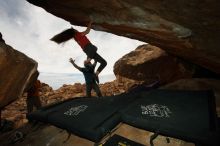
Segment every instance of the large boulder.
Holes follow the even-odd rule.
[[[41,7],[47,11],[72,23],[70,24],[85,26],[91,18],[94,22],[93,29],[104,31],[131,38],[140,40],[162,48],[168,52],[183,58],[220,74],[220,53],[219,49],[220,43],[219,39],[220,37],[220,28],[219,30],[220,22],[219,20],[220,16],[220,4],[218,0],[208,0],[204,1],[194,0],[119,0],[101,0],[97,1],[91,0],[79,0],[81,1],[73,0],[26,0],[31,3]]]
[[[0,109],[7,105],[22,95],[23,92],[30,86],[33,81],[37,79],[37,62],[18,51],[14,49],[10,46],[4,43],[4,41],[0,41]]]
[[[127,54],[117,61],[114,66],[114,72],[116,76],[119,81],[124,77],[135,80],[139,81],[143,81],[146,83],[151,83],[156,80],[160,80],[161,84],[169,83],[170,82],[183,78],[188,78],[192,77],[193,71],[193,69],[188,69],[184,66],[187,66],[179,60],[177,58],[167,54],[166,52],[159,48],[148,44],[149,45],[143,45],[138,47],[138,48],[131,52]]]

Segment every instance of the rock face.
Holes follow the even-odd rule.
[[[220,37],[220,28],[219,30],[220,22],[219,20],[220,16],[220,4],[218,0],[209,0],[205,1],[191,0],[180,0],[176,1],[172,0],[147,0],[149,1],[143,0],[113,0],[109,1],[103,0],[96,1],[92,0],[82,0],[78,1],[68,0],[63,1],[57,0],[26,0],[31,3],[41,7],[47,11],[72,23],[70,24],[85,26],[91,18],[94,22],[94,29],[113,33],[119,35],[143,41],[159,47],[175,55],[183,58],[220,74],[220,53],[219,49],[220,43],[219,39]]]
[[[13,48],[1,41],[0,44],[0,109],[7,105],[19,97],[20,97],[23,92],[37,77],[36,75],[37,71],[37,63],[33,60],[22,53],[13,49]]]
[[[190,70],[186,68],[184,64],[182,63],[176,58],[167,54],[166,52],[159,48],[148,44],[149,45],[144,45],[140,46],[135,50],[127,54],[117,61],[114,66],[114,72],[116,76],[116,77],[120,78],[121,76],[124,77],[135,80],[143,81],[146,83],[150,83],[154,80],[160,80],[161,84],[163,84],[168,83],[181,78],[188,78],[192,76],[194,70]]]

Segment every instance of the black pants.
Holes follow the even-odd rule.
[[[26,100],[27,104],[27,113],[29,113],[33,112],[33,108],[35,105],[36,109],[38,109],[42,106],[41,103],[40,98],[38,96],[34,96],[32,97],[27,97],[27,102]]]
[[[107,64],[106,60],[105,62],[105,59],[102,58],[97,52],[97,47],[93,45],[90,43],[86,45],[84,49],[83,47],[83,51],[86,53],[87,57],[95,60],[100,63],[100,65],[97,70],[99,72],[100,72],[104,69]]]
[[[100,63],[100,65],[97,70],[99,73],[106,67],[107,63],[97,52],[93,58],[95,60]]]
[[[98,97],[101,97],[102,95],[99,87],[96,83],[92,83],[90,84],[86,84],[86,95],[87,97],[91,97],[91,90],[94,89]]]

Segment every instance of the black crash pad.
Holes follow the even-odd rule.
[[[120,136],[116,134],[114,135],[110,138],[109,138],[105,144],[102,146],[145,146],[141,144],[128,139],[124,137]]]
[[[197,143],[205,143],[209,144],[215,141],[216,133],[216,122],[215,99],[211,91],[185,91],[163,90],[155,90],[150,92],[142,92],[139,99],[138,99],[127,108],[122,111],[122,118],[124,122],[135,127],[150,131],[155,132],[159,134],[173,137]]]
[[[73,99],[69,99],[69,100],[45,107],[37,111],[32,113],[27,116],[29,120],[35,120],[51,124],[58,127],[66,130],[74,134],[79,136],[90,140],[95,142],[99,142],[106,134],[112,130],[115,126],[121,122],[120,110],[135,100],[139,96],[136,94],[123,94],[121,95],[108,97],[98,98],[85,98],[85,97]]]
[[[185,91],[163,90],[153,90],[155,91],[144,92],[144,91],[135,93],[123,94],[115,96],[99,98],[77,98],[71,99],[58,103],[44,107],[41,109],[32,113],[27,116],[29,120],[35,120],[51,124],[68,131],[74,134],[92,141],[98,142],[120,122],[124,122],[135,127],[158,133],[162,135],[169,136],[193,142],[207,143],[216,137],[216,121],[215,100],[212,92],[208,91]]]

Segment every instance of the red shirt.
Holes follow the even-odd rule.
[[[83,50],[85,46],[89,43],[90,43],[90,42],[86,36],[84,35],[81,34],[83,33],[77,32],[76,33],[74,37],[75,41],[80,45]]]

